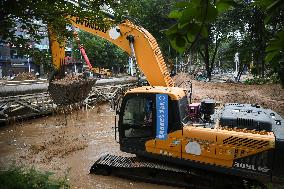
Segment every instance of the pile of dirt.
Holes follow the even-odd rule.
[[[72,74],[67,74],[67,75],[60,79],[53,80],[52,83],[54,84],[63,85],[63,86],[72,85],[70,84],[81,82],[87,80],[85,79],[84,79],[82,75]]]
[[[189,75],[184,74],[180,74],[173,79],[177,85],[184,81],[191,80],[193,87],[193,102],[200,102],[202,99],[209,98],[213,99],[222,103],[229,103],[233,102],[240,103],[257,104],[262,106],[262,107],[274,110],[282,116],[284,116],[284,91],[279,84],[250,85],[239,83],[218,83],[198,81],[192,79]]]
[[[35,76],[36,75],[30,72],[23,72],[21,73],[20,73],[16,76],[15,77],[13,80],[17,81],[30,80],[35,80],[38,78]]]
[[[173,78],[173,80],[175,84],[175,86],[188,89],[190,86],[190,84],[194,77],[191,75],[184,73],[180,73],[176,75]]]
[[[93,85],[96,83],[96,79],[90,78],[84,78],[79,75],[69,74],[64,77],[65,78],[54,80],[49,84],[48,90],[53,100],[57,105],[64,106],[81,102],[85,99],[91,90]]]

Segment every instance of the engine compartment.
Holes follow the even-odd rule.
[[[245,129],[250,130],[272,132],[278,130],[279,132],[276,133],[283,133],[277,137],[284,139],[284,130],[280,132],[280,130],[284,129],[284,122],[281,116],[275,112],[269,109],[265,109],[258,105],[254,104],[250,104],[228,103],[222,105],[211,99],[205,99],[198,103],[194,103],[189,105],[189,116],[191,121],[193,125],[200,125],[206,127],[214,127],[218,120],[221,127],[234,128]]]
[[[276,125],[281,125],[281,120],[275,117],[276,113],[270,112],[264,109],[257,105],[247,104],[225,104],[225,105],[221,114],[220,119],[220,126],[224,127],[235,128],[247,129],[249,130],[264,131],[271,132],[272,130],[272,126],[275,122]]]

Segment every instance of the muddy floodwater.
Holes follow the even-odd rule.
[[[140,182],[109,176],[101,176],[89,174],[89,169],[98,158],[106,154],[129,155],[119,151],[119,145],[114,138],[114,120],[115,112],[106,104],[92,109],[80,110],[68,115],[58,114],[17,123],[7,126],[0,126],[0,167],[4,167],[14,162],[20,165],[31,167],[33,166],[38,169],[44,171],[49,171],[53,172],[58,176],[62,176],[67,175],[71,188],[134,188],[144,188],[167,189],[175,187],[164,186]]]
[[[72,188],[127,188],[143,188],[168,189],[172,187],[143,183],[120,178],[99,176],[89,174],[89,170],[95,161],[100,157],[106,154],[127,155],[119,151],[119,144],[115,142],[114,135],[114,111],[106,104],[87,110],[80,110],[66,116],[63,114],[34,119],[0,128],[0,167],[4,167],[13,162],[30,167],[33,166],[40,170],[53,172],[59,176],[64,176],[66,173]],[[210,83],[200,82],[192,80],[193,86],[193,102],[199,102],[204,98],[212,98],[223,103],[230,102],[259,104],[265,108],[269,108],[284,116],[284,89],[275,84],[257,85],[250,85],[226,83]],[[176,83],[189,80],[187,77],[181,77],[176,79]]]

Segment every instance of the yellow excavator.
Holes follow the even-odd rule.
[[[155,38],[145,29],[126,20],[111,28],[102,28],[90,22],[86,19],[82,20],[74,16],[72,24],[80,29],[106,39],[128,53],[146,77],[150,85],[131,89],[125,93],[120,107],[117,112],[119,119],[115,128],[115,136],[118,136],[121,151],[137,155],[134,157],[124,157],[108,155],[102,157],[92,166],[91,171],[97,174],[107,175],[111,174],[153,182],[202,188],[228,188],[241,188],[250,187],[256,184],[261,187],[270,182],[279,183],[284,176],[284,121],[282,117],[271,110],[263,108],[255,104],[240,104],[236,103],[220,104],[211,99],[205,99],[199,103],[189,104],[188,99],[188,93],[187,89],[175,87]],[[54,39],[51,44],[54,67],[59,68],[64,58],[64,51]]]

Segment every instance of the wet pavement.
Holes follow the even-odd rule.
[[[140,182],[109,176],[101,176],[89,174],[89,169],[98,158],[106,154],[130,155],[120,152],[119,145],[114,138],[114,111],[106,104],[93,109],[76,111],[69,115],[60,114],[16,123],[5,127],[0,127],[0,167],[4,167],[16,161],[16,164],[31,167],[33,166],[38,169],[44,171],[49,171],[54,172],[56,176],[63,176],[66,174],[72,189],[73,188],[135,188],[139,189],[146,188],[168,189],[173,187],[164,186]]]

